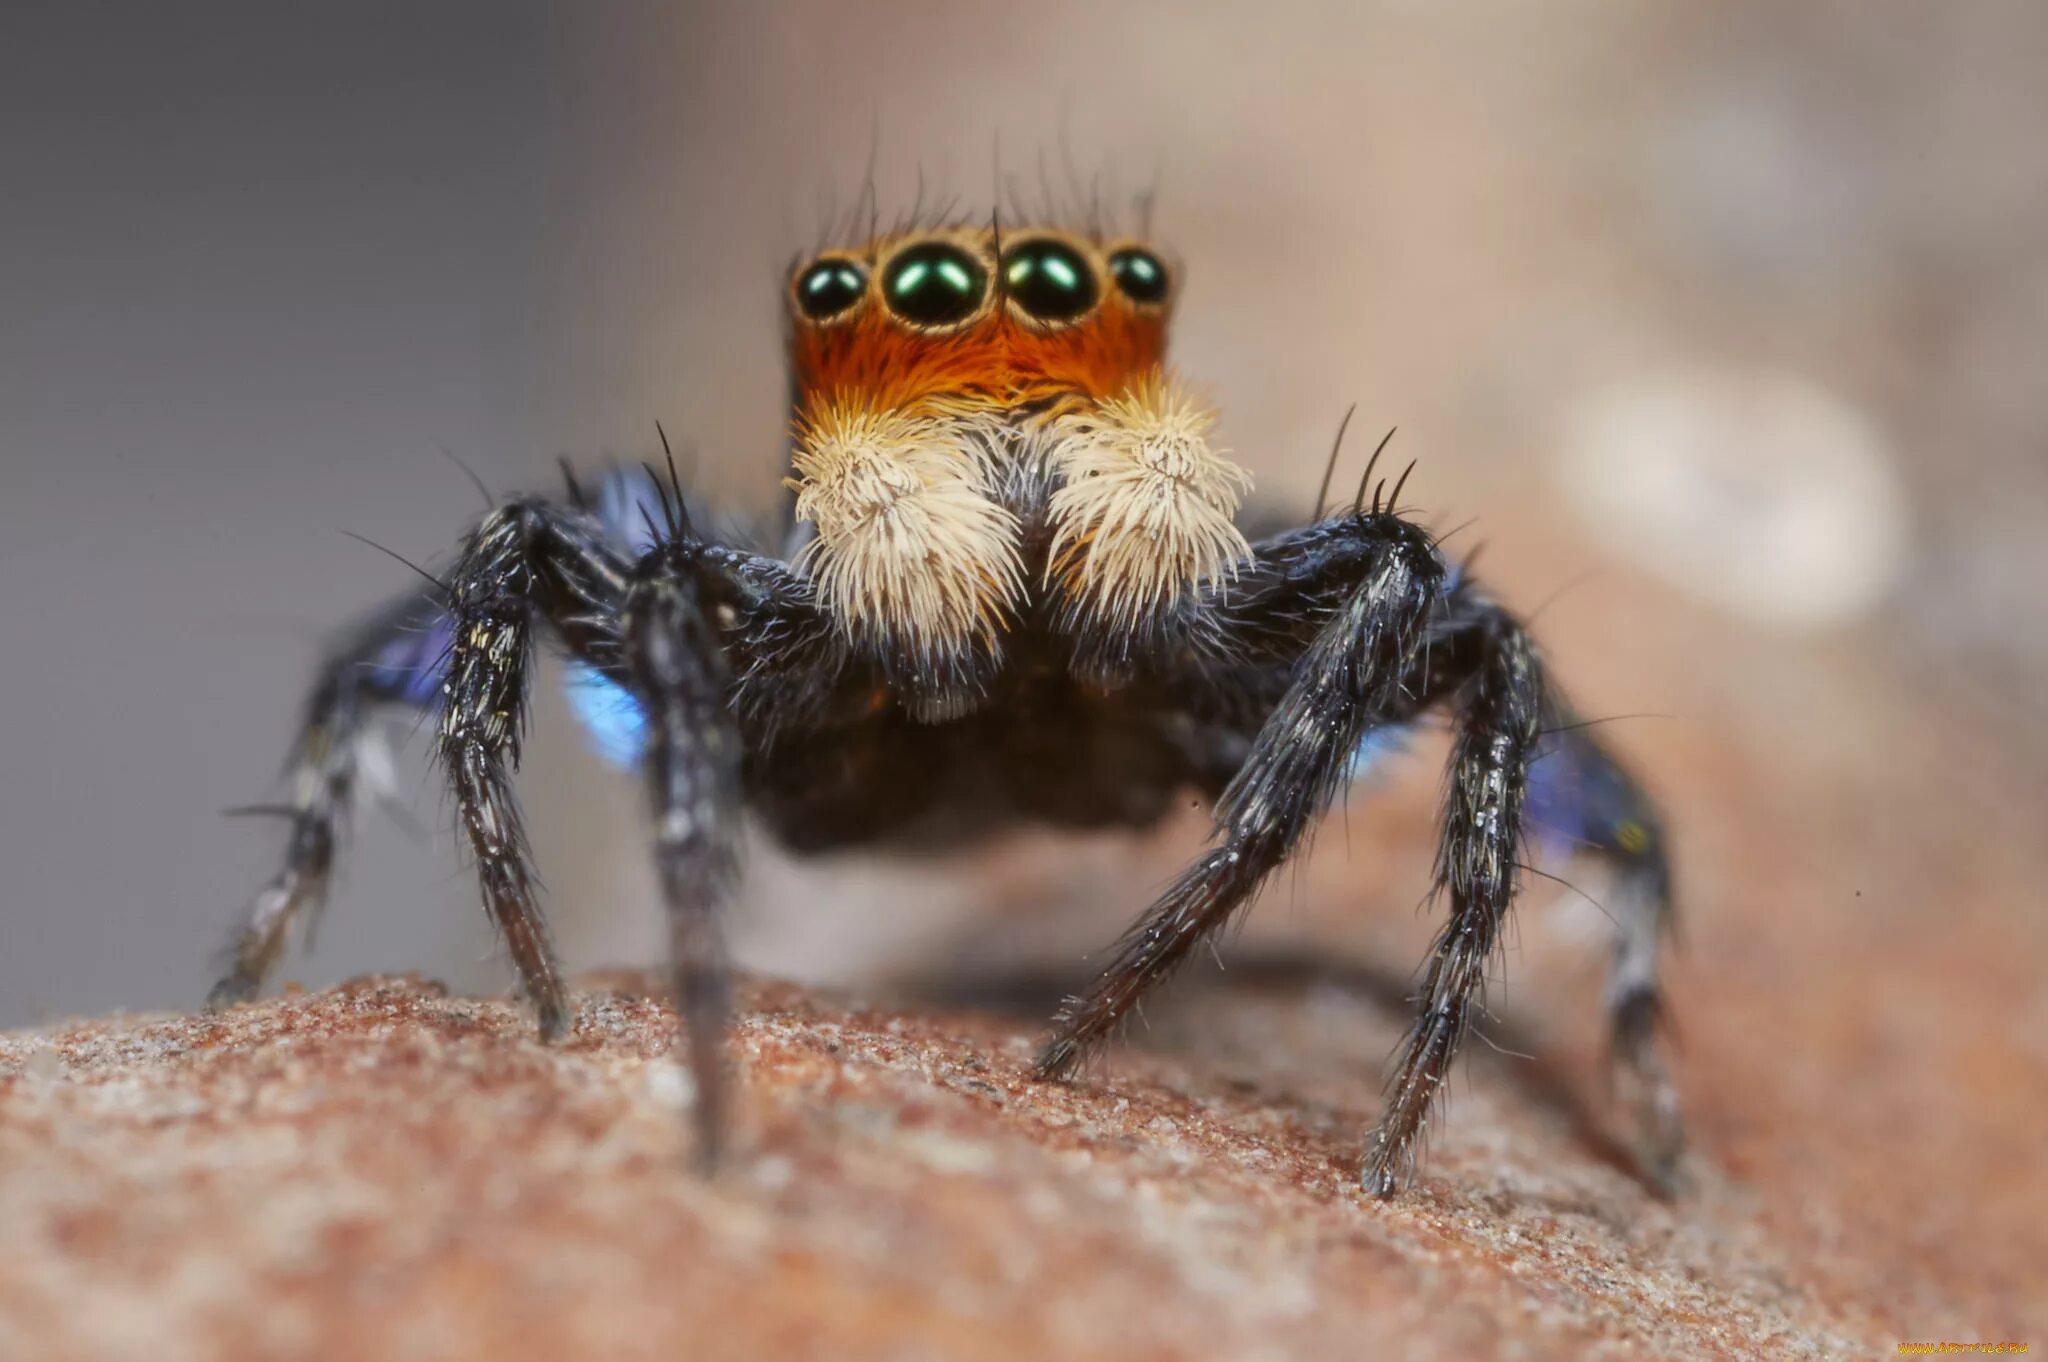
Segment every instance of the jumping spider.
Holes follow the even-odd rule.
[[[1646,796],[1566,709],[1525,629],[1395,507],[1383,481],[1315,523],[1249,542],[1235,521],[1250,478],[1209,440],[1213,416],[1162,363],[1177,273],[1145,243],[1045,229],[955,226],[896,230],[798,262],[785,284],[795,422],[784,557],[756,553],[705,534],[676,481],[623,475],[497,506],[469,533],[447,578],[394,601],[339,643],[319,674],[293,754],[292,836],[283,870],[254,899],[212,1003],[251,997],[278,961],[294,921],[324,898],[338,830],[358,792],[362,742],[378,709],[438,713],[437,747],[483,892],[546,1040],[562,1036],[572,1014],[542,916],[513,789],[536,637],[544,633],[568,655],[587,708],[646,780],[676,988],[696,1084],[698,1153],[715,1160],[726,1125],[721,1049],[730,992],[719,914],[737,872],[736,835],[744,808],[795,851],[970,838],[1022,820],[1087,828],[1152,825],[1190,789],[1214,804],[1214,844],[1133,924],[1091,986],[1063,1007],[1036,1067],[1045,1080],[1068,1076],[1150,992],[1246,908],[1386,737],[1441,709],[1455,726],[1435,876],[1450,912],[1426,965],[1413,1024],[1362,1160],[1364,1188],[1385,1197],[1403,1186],[1500,942],[1524,857],[1525,827],[1544,829],[1610,863],[1617,942],[1607,999],[1616,1072],[1629,1083],[1651,1173],[1668,1175],[1679,1145],[1676,1103],[1657,1048],[1659,942],[1669,916],[1669,881],[1659,822]]]

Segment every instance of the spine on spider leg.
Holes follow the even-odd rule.
[[[1363,1177],[1368,1191],[1388,1197],[1412,1176],[1416,1151],[1466,1032],[1518,886],[1522,854],[1524,802],[1529,770],[1540,737],[1544,710],[1544,676],[1535,646],[1515,620],[1497,611],[1486,626],[1480,667],[1468,691],[1450,761],[1443,834],[1436,870],[1436,890],[1450,899],[1450,918],[1436,940],[1420,997],[1419,1011],[1389,1089],[1387,1106],[1368,1148]]]
[[[650,554],[636,574],[623,609],[622,628],[628,671],[646,713],[645,781],[655,827],[654,855],[670,928],[675,991],[696,1088],[695,1120],[699,1163],[709,1169],[720,1160],[726,1126],[723,1040],[730,1008],[730,972],[719,914],[736,874],[740,743],[726,705],[726,672],[718,642],[700,604],[687,550],[679,546]]]

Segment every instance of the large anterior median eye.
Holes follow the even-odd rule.
[[[795,284],[795,295],[798,306],[805,316],[816,321],[823,321],[843,314],[858,304],[866,290],[866,273],[858,264],[848,260],[829,259],[819,261],[805,270]]]
[[[1070,246],[1057,240],[1039,239],[1020,243],[1005,251],[1002,266],[1004,290],[1030,317],[1049,322],[1070,321],[1092,309],[1099,296],[1098,284],[1086,258]]]
[[[884,281],[884,295],[891,310],[914,325],[941,326],[963,321],[981,308],[988,278],[983,264],[967,251],[951,243],[934,241],[911,246],[892,259]]]
[[[1135,303],[1154,304],[1164,301],[1168,290],[1168,274],[1164,265],[1157,256],[1141,248],[1132,247],[1117,251],[1109,259],[1109,268],[1121,291]]]

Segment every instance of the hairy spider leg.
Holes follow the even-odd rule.
[[[611,669],[618,664],[617,611],[626,587],[626,568],[589,515],[533,501],[510,503],[487,516],[468,539],[448,583],[451,636],[437,746],[482,887],[484,905],[506,946],[545,1040],[565,1033],[571,1016],[561,975],[538,903],[531,859],[512,782],[521,754],[529,693],[536,615],[557,634],[574,658]]]
[[[655,861],[669,925],[674,988],[696,1087],[697,1160],[707,1169],[719,1162],[726,1127],[723,1040],[730,1009],[730,971],[719,914],[737,876],[741,740],[726,705],[727,669],[695,576],[697,549],[678,539],[649,551],[633,569],[622,609],[621,627],[627,671],[646,718],[645,749],[641,764],[655,830]]]
[[[1063,1076],[1107,1037],[1141,998],[1227,925],[1310,832],[1346,780],[1363,737],[1372,729],[1411,718],[1416,705],[1402,688],[1419,657],[1446,570],[1424,532],[1389,515],[1371,514],[1329,521],[1261,546],[1246,577],[1280,584],[1312,573],[1341,575],[1350,585],[1304,650],[1285,693],[1263,723],[1248,755],[1218,800],[1213,847],[1176,880],[1118,943],[1113,958],[1086,993],[1067,1001],[1036,1067],[1041,1077]],[[1226,645],[1212,640],[1204,651],[1219,651]]]
[[[492,511],[467,538],[447,582],[397,599],[344,639],[321,669],[293,760],[298,794],[286,813],[295,821],[286,866],[256,899],[209,1004],[218,1007],[253,996],[287,944],[292,919],[325,892],[337,835],[356,787],[356,757],[368,714],[382,706],[439,714],[437,748],[480,879],[485,908],[505,941],[546,1041],[566,1032],[570,1009],[543,918],[512,781],[520,756],[537,623],[565,649],[572,670],[623,711],[611,720],[632,730],[615,745],[644,776],[653,814],[655,862],[670,923],[675,985],[695,1082],[699,1161],[717,1160],[726,1126],[722,1042],[731,982],[717,915],[736,875],[742,758],[739,718],[769,746],[785,731],[805,728],[834,686],[845,659],[841,643],[807,583],[782,563],[696,538],[685,510],[655,494],[645,536],[618,523],[620,486],[614,477],[595,503],[572,481],[569,506],[524,499]]]
[[[1449,897],[1450,916],[1436,939],[1418,1001],[1418,1016],[1408,1035],[1380,1121],[1367,1142],[1362,1179],[1367,1192],[1388,1198],[1412,1177],[1417,1149],[1470,1023],[1489,961],[1495,956],[1522,866],[1523,805],[1542,724],[1545,684],[1536,647],[1517,620],[1497,608],[1478,627],[1476,668],[1462,687],[1435,878],[1436,891]]]
[[[1415,1154],[1469,1023],[1516,890],[1522,864],[1525,815],[1546,721],[1565,712],[1549,696],[1538,652],[1519,622],[1444,567],[1424,532],[1391,516],[1371,512],[1338,517],[1262,544],[1244,575],[1244,594],[1200,647],[1209,656],[1256,655],[1303,616],[1320,620],[1292,672],[1292,680],[1218,804],[1216,843],[1134,925],[1088,992],[1068,1002],[1038,1063],[1043,1077],[1069,1073],[1157,985],[1247,906],[1269,874],[1300,846],[1377,736],[1397,731],[1433,705],[1450,706],[1457,726],[1434,884],[1450,906],[1449,919],[1436,940],[1418,999],[1418,1014],[1389,1087],[1388,1104],[1368,1144],[1362,1179],[1369,1192],[1387,1197],[1412,1176]],[[1615,1012],[1625,1058],[1666,1095],[1641,998],[1655,999],[1655,934],[1639,924],[1662,916],[1660,855],[1639,860],[1656,910],[1623,925],[1620,956],[1627,961],[1627,1019]],[[1648,814],[1648,803],[1583,732],[1559,734],[1559,749]],[[1604,807],[1550,786],[1553,809],[1578,811],[1583,823]]]
[[[255,997],[279,963],[298,925],[309,937],[329,891],[335,857],[353,814],[366,757],[381,763],[387,755],[372,725],[387,714],[439,715],[454,636],[446,586],[436,581],[396,596],[339,637],[319,667],[287,764],[291,803],[231,811],[276,814],[293,824],[283,866],[253,898],[225,953],[224,972],[208,993],[208,1006],[218,1008]],[[617,668],[571,657],[567,682],[572,706],[604,753],[622,766],[637,766],[643,728],[639,707],[613,673]],[[610,469],[593,500],[570,478],[571,505],[595,515],[611,542],[630,556],[653,542],[640,537],[636,518],[645,507],[658,504],[639,475]]]
[[[443,592],[434,586],[397,596],[343,636],[321,663],[285,768],[291,791],[289,804],[247,809],[288,819],[290,833],[283,865],[252,899],[225,953],[224,971],[209,993],[208,1005],[217,1008],[253,997],[281,959],[295,927],[303,923],[309,933],[326,900],[337,848],[352,818],[365,753],[376,740],[369,726],[380,711],[431,708],[438,700],[443,659],[449,639]]]
[[[1633,1113],[1642,1161],[1661,1187],[1674,1188],[1683,1139],[1678,1095],[1657,1039],[1665,1014],[1658,970],[1659,949],[1673,928],[1672,879],[1664,831],[1657,810],[1627,771],[1601,746],[1565,702],[1553,693],[1545,716],[1543,750],[1533,768],[1524,813],[1531,836],[1559,853],[1591,857],[1610,870],[1600,902],[1613,924],[1614,944],[1606,994],[1609,1023],[1610,1071],[1620,1100]]]

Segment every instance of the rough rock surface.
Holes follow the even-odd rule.
[[[585,979],[574,1039],[543,1049],[518,1008],[408,979],[375,979],[206,1017],[118,1019],[13,1035],[0,1044],[0,1357],[70,1358],[1093,1357],[1853,1356],[1889,1352],[1900,1337],[2028,1337],[2028,1296],[2048,1255],[2037,1183],[2003,1211],[1986,1200],[2037,1157],[2041,1085],[2034,1069],[2025,1126],[1993,1133],[1977,1110],[1897,1099],[1918,1056],[1867,1054],[1858,1080],[1829,1101],[1817,1062],[1770,1113],[1742,1072],[1690,1076],[1702,1153],[1688,1195],[1670,1204],[1648,1193],[1549,1069],[1495,1053],[1477,1056],[1418,1190],[1387,1206],[1360,1200],[1353,1183],[1357,1138],[1374,1109],[1368,1073],[1396,1035],[1397,1014],[1340,975],[1280,967],[1180,997],[1150,1034],[1075,1087],[1028,1081],[1036,1025],[985,1012],[875,1010],[784,984],[750,984],[734,1048],[744,1071],[744,1157],[709,1185],[682,1170],[685,1082],[666,1058],[672,1017],[637,976]],[[1993,1053],[1964,1082],[1988,1092],[2021,1075]],[[1832,1130],[1792,1125],[1833,1108]]]

